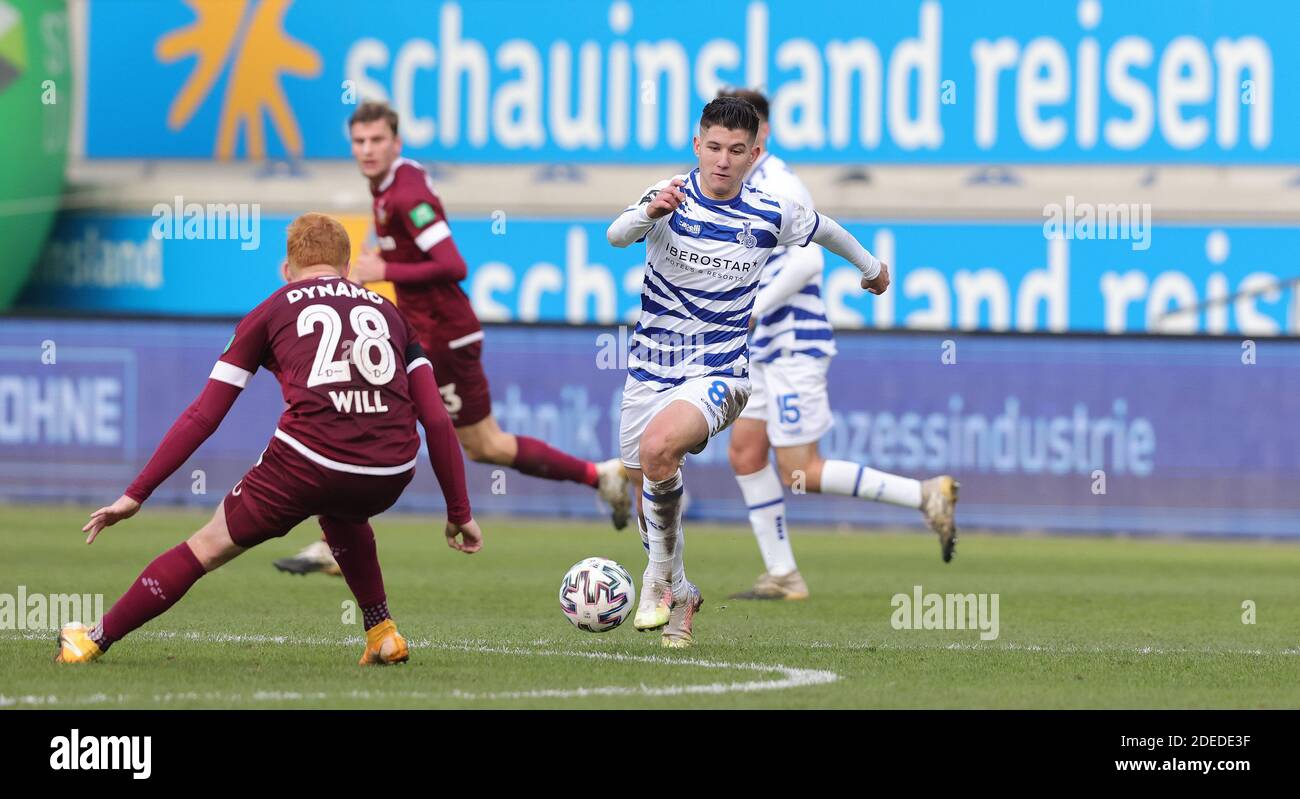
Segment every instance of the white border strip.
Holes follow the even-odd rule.
[[[415,242],[423,251],[428,252],[435,246],[450,237],[450,230],[445,220],[440,220],[424,230],[415,238]]]
[[[215,364],[209,378],[237,387],[242,391],[254,374],[233,364],[219,360]]]
[[[484,331],[480,330],[475,332],[451,341],[447,345],[449,349],[456,349],[481,340],[484,338]]]
[[[71,53],[71,73],[73,82],[74,98],[69,122],[68,147],[69,167],[86,159],[86,112],[89,92],[88,73],[89,45],[90,39],[89,0],[72,0],[67,4],[68,42]]]
[[[388,476],[401,474],[415,467],[418,457],[404,464],[387,467],[371,467],[338,462],[317,453],[277,427],[273,436],[287,444],[304,457],[322,467],[341,472],[354,474],[374,476]]]

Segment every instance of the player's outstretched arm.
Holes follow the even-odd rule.
[[[476,522],[472,519],[463,524],[456,524],[449,521],[445,529],[445,534],[449,547],[456,549],[467,554],[472,554],[482,549],[482,533]],[[456,540],[459,535],[460,540]]]
[[[398,284],[441,282],[459,282],[467,277],[467,266],[453,240],[447,237],[427,251],[428,259],[414,262],[386,262],[375,252],[363,253],[350,265],[348,278],[361,284],[385,280]]]
[[[92,513],[89,522],[82,528],[82,532],[88,532],[86,543],[91,544],[102,530],[134,515],[140,509],[141,503],[124,494],[111,505],[99,509]]]
[[[466,487],[463,452],[451,421],[442,402],[431,366],[424,360],[409,373],[411,395],[420,421],[426,432],[426,441],[433,470],[442,489],[447,507],[448,519],[445,532],[450,547],[469,554],[479,551],[482,546],[482,534],[473,519]]]
[[[846,230],[834,220],[827,216],[819,214],[818,226],[812,235],[811,240],[847,260],[863,273],[862,287],[873,294],[880,295],[888,288],[890,281],[887,265],[877,259],[868,251]]]
[[[460,282],[467,277],[467,266],[452,238],[446,238],[437,244],[427,252],[428,260],[410,263],[390,262],[386,264],[383,278],[396,284],[437,282]]]
[[[180,416],[172,426],[145,467],[120,498],[111,505],[95,511],[82,531],[88,533],[87,544],[92,543],[103,529],[132,516],[160,484],[184,464],[218,427],[242,391],[240,387],[215,379],[209,379],[200,395]]]
[[[607,228],[607,239],[613,247],[626,247],[640,240],[646,235],[659,219],[665,217],[678,207],[686,198],[679,188],[685,182],[680,178],[675,178],[670,181],[664,181],[650,188],[636,205],[628,208]]]

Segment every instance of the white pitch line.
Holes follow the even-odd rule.
[[[549,650],[537,648],[552,643],[544,639],[534,641],[529,647],[468,642],[438,642],[424,638],[407,641],[410,648],[535,657],[572,657],[627,663],[645,663],[714,669],[780,673],[780,679],[721,682],[702,684],[657,686],[605,686],[480,693],[453,690],[446,694],[401,691],[393,696],[414,699],[448,697],[464,700],[487,700],[545,698],[579,698],[595,696],[648,696],[715,695],[792,689],[834,683],[840,676],[829,670],[790,667],[779,664],[735,663],[658,655],[631,655],[607,652]],[[364,642],[363,637],[351,636],[341,639],[164,631],[139,631],[133,637],[223,644],[261,643],[302,646],[355,646]],[[196,700],[241,702],[247,700],[240,694],[183,692],[153,695],[155,703]],[[251,701],[298,701],[306,699],[326,700],[333,697],[325,692],[293,692],[259,691],[252,694]],[[63,704],[55,695],[12,697],[0,695],[0,706]],[[31,631],[18,634],[0,633],[0,638],[44,639],[52,633]],[[69,700],[74,704],[92,704],[113,701],[103,693]],[[370,691],[361,696],[355,691],[339,698],[372,698]],[[376,699],[388,696],[385,692],[375,691]],[[118,694],[117,703],[125,700]]]
[[[1261,649],[1226,649],[1177,647],[1163,648],[1148,646],[1136,647],[1088,647],[1072,645],[1059,646],[1055,645],[1021,644],[1010,642],[991,645],[984,643],[952,642],[935,648],[957,651],[986,652],[1023,652],[1067,655],[1090,654],[1182,655],[1233,655],[1256,656],[1300,656],[1300,647],[1268,651]],[[875,648],[896,651],[918,650],[922,647],[902,647],[866,643],[842,648],[857,649]]]
[[[1052,654],[1220,655],[1271,656],[1300,656],[1300,646],[1280,650],[1192,648],[1181,647],[1121,646],[1107,647],[1006,642],[951,642],[920,646],[902,646],[889,642],[864,642],[860,644],[836,644],[815,641],[808,644],[809,649],[909,651],[941,650],[983,652],[1007,651]],[[542,651],[538,649],[558,642],[547,639],[537,639],[525,645],[502,644],[484,640],[468,642],[437,642],[426,639],[407,639],[411,648],[428,648],[497,654],[587,657],[593,658],[720,668],[783,670],[785,666],[760,664],[730,664],[660,655],[641,656],[602,652]],[[160,631],[133,632],[133,637],[176,638],[207,643],[267,643],[317,646],[324,645],[364,645],[364,636],[351,636],[341,639],[280,636]],[[28,638],[45,637],[53,633],[24,634]]]
[[[485,641],[446,642],[419,639],[407,641],[410,648],[521,656],[572,657],[611,661],[693,666],[701,668],[781,673],[782,679],[667,686],[606,686],[477,693],[456,690],[446,693],[411,691],[354,690],[340,693],[259,690],[251,694],[211,692],[156,693],[151,698],[155,704],[202,700],[238,704],[315,700],[363,699],[368,700],[400,699],[424,701],[451,698],[463,700],[560,699],[602,696],[641,696],[654,697],[780,690],[833,683],[840,679],[836,673],[827,670],[793,668],[778,664],[734,663],[657,655],[635,655],[598,651],[560,651],[541,648],[562,642],[541,638],[523,645]],[[1008,642],[956,642],[919,646],[901,646],[888,642],[865,642],[858,644],[836,644],[815,641],[808,644],[808,648],[862,652],[872,650],[896,652],[938,650],[975,652],[1021,652],[1055,655],[1106,654],[1156,656],[1187,655],[1300,656],[1300,647],[1269,651],[1260,649],[1164,648],[1149,646],[1088,647],[1073,645],[1045,645]],[[133,638],[224,644],[266,644],[308,646],[357,646],[365,642],[363,637],[326,638],[249,634],[147,631],[134,632]],[[122,704],[136,700],[132,695],[97,694],[64,698],[53,695],[0,696],[0,707],[65,705]],[[0,631],[0,640],[53,640],[54,631]]]
[[[811,641],[806,648],[846,651],[863,651],[874,650],[898,652],[943,650],[981,652],[1022,652],[1071,655],[1088,654],[1293,656],[1300,656],[1300,646],[1277,650],[1196,648],[1183,647],[1115,646],[1110,647],[1004,642],[953,642],[911,646],[902,646],[886,641],[847,644]],[[428,639],[408,640],[410,648],[430,648],[499,654],[551,655],[619,659],[658,658],[644,661],[723,668],[782,670],[784,666],[760,664],[719,664],[715,662],[663,656],[639,656],[600,652],[540,651],[533,649],[507,648],[486,640],[466,642],[434,642]],[[330,645],[353,646],[364,644],[364,636],[349,636],[342,639],[243,634],[207,633],[164,631],[139,631],[132,634],[131,638],[178,639],[209,643],[265,643],[316,646]],[[57,631],[0,631],[0,639],[55,640]],[[573,645],[573,642],[537,639],[522,646],[541,647],[557,644]]]

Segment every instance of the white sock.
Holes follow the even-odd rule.
[[[766,567],[767,572],[775,576],[784,576],[796,570],[796,564],[787,532],[783,487],[773,465],[769,462],[763,470],[747,475],[737,475],[736,478],[749,511],[749,519]]]
[[[678,586],[675,582],[676,551],[681,541],[681,510],[682,476],[679,468],[672,476],[660,481],[652,481],[647,477],[643,477],[643,513],[646,522],[649,547],[649,565],[646,572],[656,581],[673,585],[674,595],[679,595]],[[682,598],[686,595],[684,582],[679,590]]]
[[[643,546],[648,556],[650,549],[650,545],[648,535],[644,521],[638,516],[637,522],[640,535]],[[643,594],[647,586],[655,580],[654,570],[648,561],[643,573],[642,587]]]
[[[677,539],[672,565],[672,583],[675,599],[684,600],[688,597],[687,584],[684,566],[684,553],[685,547],[684,526],[680,525],[680,512]]]
[[[852,462],[836,460],[825,460],[821,474],[820,493],[850,496],[917,509],[921,507],[921,481],[883,472]]]

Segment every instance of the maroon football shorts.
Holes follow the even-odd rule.
[[[427,355],[431,362],[443,401],[455,427],[464,427],[472,425],[488,417],[492,412],[491,398],[487,379],[481,364],[482,342],[477,341],[456,349],[441,348]]]
[[[247,548],[284,535],[306,519],[318,515],[331,516],[351,521],[363,521],[384,512],[395,503],[414,475],[414,469],[392,476],[359,475],[329,469],[309,461],[282,441],[273,438],[258,462],[223,500],[227,527],[234,544]]]

